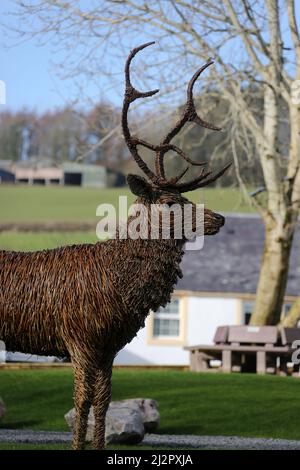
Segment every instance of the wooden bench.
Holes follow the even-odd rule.
[[[221,351],[223,350],[218,347],[226,344],[228,340],[228,336],[229,326],[219,326],[216,330],[213,340],[214,344],[218,346],[217,348],[206,346],[185,347],[185,349],[190,351],[190,370],[192,371],[201,372],[210,370],[209,364],[211,360],[216,359],[221,359],[222,357]]]
[[[209,363],[211,359],[218,359],[222,361],[222,372],[243,371],[250,371],[252,365],[258,374],[272,373],[276,373],[276,362],[278,356],[290,357],[293,351],[288,344],[283,345],[278,345],[278,329],[274,326],[222,326],[217,328],[214,338],[214,345],[198,345],[185,347],[190,353],[190,370],[199,372],[209,370]]]

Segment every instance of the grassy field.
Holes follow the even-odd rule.
[[[109,203],[117,207],[119,195],[123,195],[128,196],[129,204],[133,202],[133,197],[127,188],[94,189],[86,188],[58,187],[28,186],[10,186],[0,185],[0,222],[27,222],[56,221],[92,221],[96,220],[96,209],[99,204],[104,203]],[[214,188],[191,192],[188,196],[195,202],[203,203],[208,207],[214,210],[224,212],[249,212],[251,209],[243,202],[239,190],[235,188]]]
[[[120,189],[104,189],[63,187],[55,186],[44,187],[42,186],[8,186],[0,185],[0,222],[30,222],[63,221],[83,221],[87,222],[96,220],[96,209],[99,204],[106,203],[117,205],[119,194],[127,195],[132,202],[133,198],[128,189],[124,188]]]
[[[97,241],[96,232],[22,232],[6,231],[1,233],[0,234],[0,249],[9,250],[32,251],[51,248],[55,248],[59,246],[84,243],[93,243]]]
[[[128,196],[128,207],[133,201],[133,197],[127,188],[115,189],[98,189],[63,187],[23,186],[10,186],[0,185],[0,223],[15,222],[19,223],[38,222],[91,222],[95,224],[95,230],[97,221],[96,212],[97,206],[102,203],[111,203],[117,210],[119,194]],[[97,242],[96,232],[20,232],[8,231],[0,233],[0,249],[29,251],[55,247],[69,244],[88,243]],[[245,204],[238,189],[230,188],[214,188],[190,193],[190,197],[194,202],[203,203],[208,207],[221,212],[250,212],[251,208]]]
[[[113,400],[140,396],[153,398],[158,401],[161,417],[160,434],[228,435],[294,439],[300,439],[299,417],[300,413],[300,380],[296,378],[269,376],[260,376],[248,374],[200,374],[177,371],[145,370],[115,370],[113,376]],[[1,428],[21,429],[64,430],[68,429],[63,416],[72,406],[72,371],[67,369],[59,370],[47,369],[49,370],[0,371],[0,393],[6,404],[8,411],[6,418],[1,424]],[[0,448],[9,448],[5,445],[1,444]]]

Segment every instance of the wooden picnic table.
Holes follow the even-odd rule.
[[[255,357],[256,367],[256,373],[263,374],[270,372],[275,373],[278,368],[278,358],[280,358],[280,363],[279,367],[282,373],[286,373],[287,368],[286,364],[291,361],[291,357],[294,351],[292,347],[292,343],[289,339],[300,338],[300,328],[293,332],[281,331],[282,340],[278,341],[278,331],[276,326],[266,326],[256,327],[244,325],[240,326],[222,326],[217,328],[213,345],[199,345],[187,346],[183,349],[190,351],[190,370],[199,372],[210,370],[209,364],[210,360],[215,359],[222,361],[222,372],[240,371],[242,367],[242,359],[246,358],[245,363],[249,362],[251,357]]]
[[[240,354],[256,355],[256,372],[260,374],[265,374],[267,369],[266,354],[273,355],[275,359],[279,355],[285,355],[290,357],[295,350],[287,346],[274,346],[252,345],[239,345],[226,344],[222,345],[198,345],[185,347],[184,349],[190,351],[190,370],[199,372],[208,370],[208,361],[212,359],[220,359],[222,362],[222,372],[232,372],[232,359],[234,353]]]

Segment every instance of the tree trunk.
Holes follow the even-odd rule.
[[[265,84],[264,91],[264,142],[259,148],[262,167],[268,195],[267,204],[267,210],[264,215],[265,233],[264,249],[256,295],[256,299],[254,311],[251,317],[251,324],[256,325],[275,324],[279,322],[288,274],[288,269],[292,238],[285,225],[287,217],[283,185],[281,181],[278,149],[278,126],[279,120],[278,97],[274,89]],[[275,84],[277,79],[275,70],[273,72]]]
[[[279,226],[274,225],[274,221],[266,223],[266,233],[264,245],[264,251],[262,259],[260,274],[257,289],[255,306],[250,323],[252,325],[276,325],[280,320],[281,313],[288,276],[290,254],[292,245],[293,235],[290,230],[285,230]]]
[[[283,327],[297,327],[297,324],[300,319],[300,295],[295,301],[292,306],[287,316],[281,321],[280,326]]]

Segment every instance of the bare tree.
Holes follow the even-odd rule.
[[[280,326],[285,327],[297,327],[297,325],[300,320],[300,295],[294,302],[292,305],[290,310],[287,316],[284,317],[280,323]]]
[[[159,39],[160,53],[149,55],[149,60],[141,66],[137,78],[146,81],[154,74],[157,82],[157,69],[162,70],[161,81],[168,73],[168,84],[172,76],[173,89],[167,91],[174,91],[179,80],[193,65],[214,56],[216,67],[210,72],[209,84],[222,91],[223,98],[228,104],[228,125],[226,130],[232,142],[232,151],[239,183],[250,203],[254,205],[262,216],[265,226],[265,244],[257,290],[255,309],[251,320],[252,324],[275,323],[279,321],[286,286],[292,242],[299,212],[300,190],[300,103],[294,93],[300,80],[300,38],[294,0],[222,0],[215,2],[204,0],[171,0],[167,1],[157,0],[108,0],[84,4],[78,1],[43,0],[32,2],[16,0],[18,12],[21,17],[21,33],[34,35],[44,40],[49,36],[68,51],[68,57],[75,59],[71,52],[76,47],[81,59],[77,74],[88,73],[93,78],[99,69],[99,50],[104,56],[115,57],[101,63],[102,75],[110,76],[110,86],[115,87],[115,76],[111,74],[113,61],[142,39]],[[247,177],[240,171],[238,148],[243,148],[251,159],[258,155],[261,163],[265,189],[264,197],[259,196],[249,197],[247,191]],[[290,135],[288,146],[280,143],[280,128],[284,119],[289,127]],[[258,113],[259,100],[254,100],[245,89],[258,92],[262,99],[262,112]],[[282,109],[287,109],[287,115],[282,117]],[[158,67],[167,63],[168,67]]]

